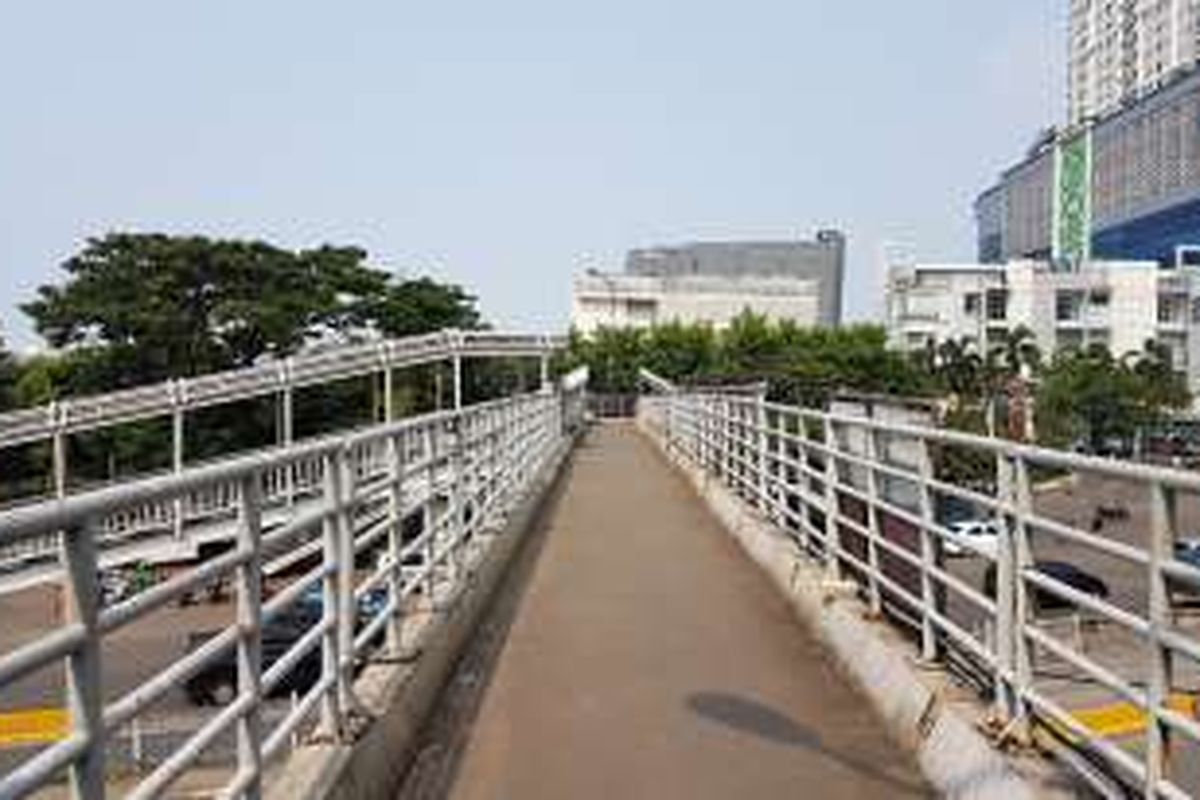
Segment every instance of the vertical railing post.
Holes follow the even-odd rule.
[[[1012,653],[1014,673],[1014,715],[1020,728],[1017,732],[1023,741],[1029,741],[1030,735],[1028,728],[1029,714],[1026,701],[1027,694],[1033,685],[1033,665],[1030,646],[1025,635],[1026,627],[1033,619],[1033,608],[1024,574],[1034,566],[1030,521],[1034,513],[1032,487],[1028,461],[1018,451],[1013,458],[1013,487],[1016,512],[1012,533],[1012,548],[1014,586],[1013,607],[1013,632]]]
[[[339,740],[342,734],[342,710],[339,675],[340,653],[340,641],[338,620],[340,559],[338,528],[342,489],[339,458],[331,452],[323,458],[324,498],[327,513],[323,525],[322,623],[325,628],[322,644],[322,681],[331,686],[324,696],[321,725],[326,735]]]
[[[432,609],[436,604],[437,578],[437,537],[439,522],[435,507],[437,496],[438,451],[437,430],[440,423],[435,421],[426,424],[424,428],[424,451],[426,458],[426,494],[422,507],[422,534],[425,542],[423,561],[426,583],[424,590],[428,606]]]
[[[920,539],[922,611],[921,616],[921,657],[925,663],[933,662],[938,656],[937,629],[933,617],[935,611],[940,612],[937,587],[941,584],[934,578],[934,570],[942,565],[938,556],[940,549],[940,538],[932,531],[937,522],[934,498],[930,483],[935,477],[927,439],[919,436],[916,440],[919,506],[921,519]]]
[[[462,566],[462,551],[465,535],[464,468],[464,437],[463,433],[464,415],[458,411],[449,421],[450,442],[448,456],[448,465],[450,473],[446,515],[449,522],[447,536],[449,551],[447,563],[449,582],[455,586],[461,578]]]
[[[999,537],[997,553],[996,614],[994,649],[998,668],[996,677],[995,696],[996,713],[1007,722],[1017,717],[1017,703],[1011,682],[1014,673],[1015,609],[1016,575],[1011,518],[1007,513],[1002,513],[999,526]],[[1007,507],[1013,500],[1013,483],[1012,466],[1006,453],[996,452],[995,471],[997,498]]]
[[[335,496],[337,544],[337,590],[338,682],[339,702],[343,714],[351,713],[358,705],[353,694],[353,676],[355,659],[354,638],[357,607],[355,600],[355,576],[354,511],[355,477],[353,466],[353,453],[346,447],[339,447],[336,451],[336,470],[338,474],[337,492]]]
[[[1150,633],[1147,684],[1147,702],[1146,777],[1145,798],[1157,798],[1159,783],[1170,776],[1171,741],[1169,729],[1161,719],[1161,711],[1167,702],[1173,679],[1173,661],[1171,649],[1162,642],[1162,634],[1171,628],[1169,587],[1163,569],[1164,563],[1171,559],[1177,530],[1177,506],[1175,490],[1156,480],[1150,484],[1151,506],[1149,581],[1149,613]]]
[[[388,551],[391,561],[388,581],[389,595],[393,608],[387,628],[387,650],[394,658],[401,654],[403,643],[403,616],[402,599],[404,586],[403,577],[403,561],[404,493],[403,486],[406,455],[402,433],[393,433],[388,437],[390,490],[389,495]]]
[[[488,518],[481,521],[481,526],[496,527],[503,510],[500,505],[498,471],[498,462],[500,427],[499,423],[501,407],[497,406],[484,411],[483,421],[485,433],[484,437],[483,476],[486,497],[485,502],[489,509]]]
[[[255,800],[261,796],[262,760],[262,684],[262,585],[261,540],[261,483],[258,474],[252,474],[241,481],[241,519],[237,529],[238,549],[249,558],[237,568],[236,610],[239,633],[237,648],[237,675],[238,697],[251,697],[251,706],[239,719],[236,727],[238,771],[247,780],[244,797]]]
[[[838,450],[836,427],[831,417],[827,415],[823,419],[823,428],[825,448],[824,455],[824,494],[825,540],[824,544],[827,579],[834,581],[841,580],[841,550],[839,524],[838,469],[836,454]]]
[[[383,407],[382,420],[386,423],[391,423],[394,419],[394,376],[393,371],[386,363],[382,374],[383,378]]]
[[[67,657],[66,696],[73,736],[84,740],[85,749],[81,757],[72,764],[69,771],[69,781],[72,797],[91,800],[104,798],[106,736],[103,721],[103,703],[100,632],[98,626],[100,592],[96,540],[96,524],[90,520],[85,524],[63,532],[61,536],[61,551],[65,572],[64,600],[65,624],[79,624],[84,632],[83,642]]]
[[[879,506],[881,494],[877,466],[880,459],[879,436],[878,430],[868,422],[864,422],[862,430],[864,435],[864,446],[867,465],[866,472],[866,491],[868,499],[867,513],[864,521],[867,529],[868,597],[870,611],[874,616],[882,613],[881,565],[879,541],[881,537],[880,513]]]
[[[178,380],[172,383],[172,470],[177,475],[183,472],[185,460],[185,410],[184,384]],[[183,495],[177,495],[173,501],[173,531],[176,539],[183,539],[185,507]]]
[[[769,439],[767,430],[768,420],[765,398],[761,396],[756,396],[753,411],[755,422],[756,435],[755,440],[757,444],[755,458],[757,466],[757,479],[758,503],[761,512],[770,520],[774,520],[774,512],[769,496],[772,484],[768,474],[770,467],[768,460],[768,447]]]
[[[280,393],[278,410],[279,416],[277,434],[277,443],[283,446],[290,446],[294,440],[294,396],[292,384],[292,362],[289,357],[282,362],[280,377],[282,388]],[[291,507],[295,501],[295,473],[296,465],[292,463],[285,466],[284,473],[284,496],[287,506]]]
[[[52,437],[52,471],[53,489],[55,497],[60,499],[65,497],[67,493],[68,473],[68,460],[67,439],[68,435],[65,429],[65,415],[61,413],[61,407],[56,402],[52,407],[53,411],[55,430]]]
[[[452,358],[453,378],[453,407],[455,411],[461,410],[463,403],[463,367],[462,356],[456,345],[456,349]]]

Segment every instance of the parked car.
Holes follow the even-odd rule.
[[[994,519],[969,519],[950,523],[946,527],[947,533],[943,538],[943,549],[946,554],[952,556],[972,556],[981,555],[996,559],[1001,529],[999,521]]]
[[[235,648],[230,648],[219,658],[194,675],[185,683],[184,690],[189,700],[196,705],[225,705],[236,696],[237,678],[237,654]],[[264,671],[285,654],[303,635],[313,620],[305,618],[303,614],[288,614],[264,624],[262,635],[262,664]],[[286,696],[294,692],[303,694],[316,684],[321,672],[321,648],[316,647],[304,656],[272,690],[271,696]],[[189,653],[220,632],[214,630],[189,634],[187,648]]]
[[[323,615],[323,598],[319,582],[302,594],[287,611],[264,625],[262,636],[262,658],[264,671],[285,654]],[[208,665],[184,684],[185,692],[191,702],[197,705],[224,705],[236,695],[237,675],[236,650],[230,649],[220,658]],[[321,650],[318,646],[305,655],[272,691],[273,696],[285,696],[294,692],[302,694],[308,691],[321,676]],[[361,629],[383,610],[387,601],[387,590],[381,586],[358,597],[355,628]],[[220,632],[214,630],[189,634],[187,648],[190,652]],[[383,643],[384,635],[382,630],[370,643],[377,647]]]
[[[1176,559],[1195,568],[1200,569],[1200,537],[1187,538],[1176,541],[1174,547],[1174,555]]]
[[[132,597],[134,593],[132,581],[120,571],[114,570],[101,570],[98,581],[100,588],[102,606],[110,606]]]
[[[1034,566],[1035,570],[1043,575],[1081,593],[1098,598],[1107,598],[1110,590],[1103,580],[1068,562],[1054,561],[1037,561]],[[1033,596],[1036,610],[1041,611],[1073,608],[1074,604],[1066,598],[1037,586]],[[990,597],[996,597],[996,564],[991,564],[985,573],[984,582],[984,591]]]
[[[1183,579],[1171,579],[1169,585],[1172,601],[1178,605],[1195,605],[1200,602],[1200,582]],[[1176,560],[1196,569],[1200,569],[1200,537],[1193,537],[1177,540],[1174,545],[1174,556]]]
[[[377,586],[357,597],[357,617],[356,624],[360,627],[367,624],[385,608],[388,597],[387,587]],[[294,608],[296,612],[316,621],[323,615],[323,591],[320,583],[315,583],[297,599]]]

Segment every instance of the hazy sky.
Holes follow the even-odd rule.
[[[928,261],[972,257],[971,199],[1047,125],[1062,117],[1066,0],[665,0],[430,2],[61,2],[11,3],[0,17],[0,314],[6,335],[23,349],[37,341],[18,307],[38,284],[59,279],[57,265],[88,237],[117,229],[263,238],[294,248],[327,242],[364,245],[381,266],[462,282],[478,295],[490,320],[528,329],[566,325],[571,275],[588,267],[619,268],[627,248],[705,238],[808,237],[818,226],[840,226],[851,238],[846,310],[853,319],[878,314],[881,244],[902,241]]]

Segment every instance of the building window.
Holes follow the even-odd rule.
[[[986,297],[986,305],[987,319],[993,321],[1002,321],[1006,319],[1007,304],[1008,296],[1006,290],[988,290]]]
[[[971,292],[964,294],[963,302],[963,309],[965,314],[970,315],[978,315],[980,308],[981,297],[979,292]]]
[[[1106,307],[1110,304],[1111,292],[1108,288],[1094,289],[1089,296],[1090,302],[1093,306]]]
[[[1157,318],[1159,323],[1169,323],[1174,321],[1175,313],[1175,305],[1167,298],[1159,296],[1157,307]]]
[[[1057,321],[1077,321],[1080,316],[1080,302],[1081,298],[1079,292],[1070,290],[1060,290],[1056,292],[1056,310],[1055,312]]]

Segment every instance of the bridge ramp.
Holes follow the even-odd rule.
[[[931,795],[912,760],[885,736],[867,704],[840,675],[769,584],[744,557],[700,501],[631,425],[609,424],[592,431],[578,453],[563,494],[550,509],[546,537],[482,700],[449,793],[456,800],[536,800],[638,798],[910,797]]]

